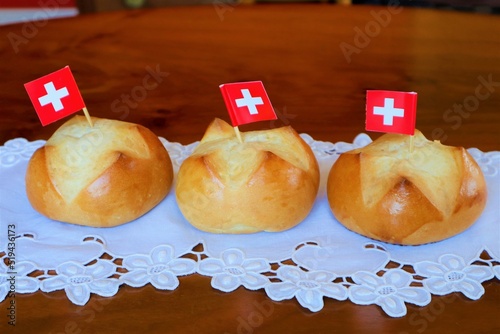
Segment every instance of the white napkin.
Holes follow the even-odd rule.
[[[149,283],[159,289],[175,290],[179,283],[178,276],[196,273],[212,277],[212,287],[229,293],[241,285],[251,290],[264,289],[269,297],[275,301],[296,298],[300,305],[314,312],[322,310],[325,297],[353,302],[362,305],[377,304],[391,317],[405,316],[407,302],[422,306],[430,302],[432,294],[443,295],[457,291],[472,299],[478,299],[484,294],[483,281],[500,277],[500,245],[500,152],[484,153],[476,149],[469,150],[481,167],[487,180],[489,196],[485,211],[473,226],[461,234],[444,241],[422,246],[397,246],[371,240],[349,231],[336,221],[329,208],[325,193],[326,178],[333,163],[340,153],[369,143],[371,139],[365,134],[358,135],[352,143],[332,143],[316,141],[304,133],[303,139],[311,146],[320,164],[321,174],[320,190],[313,210],[301,224],[285,232],[236,235],[211,234],[197,230],[184,219],[176,204],[173,190],[158,206],[136,221],[114,228],[96,228],[77,226],[49,220],[33,210],[26,197],[24,179],[27,163],[32,154],[44,141],[29,142],[21,138],[11,140],[0,147],[0,258],[0,301],[9,297],[11,276],[16,276],[16,293],[31,293],[39,289],[47,292],[64,289],[72,303],[84,305],[93,293],[105,296],[115,295],[121,284],[139,287]],[[175,171],[197,144],[183,145],[160,138],[171,156]],[[18,238],[9,238],[9,232]],[[388,266],[389,262],[400,267]]]

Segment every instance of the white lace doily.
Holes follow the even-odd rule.
[[[431,296],[459,292],[471,299],[478,299],[484,294],[483,281],[500,278],[500,152],[484,153],[476,149],[468,150],[481,166],[487,180],[489,195],[486,208],[479,220],[465,232],[442,242],[419,246],[397,246],[371,240],[347,230],[334,219],[326,200],[325,183],[329,170],[339,153],[368,144],[372,140],[365,134],[359,134],[352,143],[332,143],[315,141],[309,135],[301,135],[313,149],[321,168],[321,184],[317,200],[311,214],[301,224],[285,232],[242,235],[217,235],[199,231],[186,222],[177,207],[173,191],[154,209],[134,222],[111,228],[94,228],[72,225],[49,220],[33,210],[26,197],[24,178],[28,159],[45,141],[30,142],[21,138],[10,140],[0,147],[0,301],[10,297],[12,290],[17,293],[48,292],[63,289],[74,304],[85,305],[93,293],[103,296],[114,296],[122,283],[137,288],[150,283],[157,289],[175,290],[179,284],[179,276],[197,273],[212,277],[211,287],[228,293],[241,286],[251,290],[264,289],[269,298],[275,301],[295,298],[301,306],[315,313],[323,308],[325,298],[350,301],[359,305],[377,304],[391,317],[405,316],[407,303],[423,306],[431,302]],[[175,172],[197,143],[185,146],[161,139],[173,160]]]

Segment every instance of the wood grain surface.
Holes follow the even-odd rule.
[[[319,4],[299,5],[264,5],[246,6],[220,1],[211,5],[91,14],[69,19],[43,21],[0,27],[0,144],[12,138],[47,139],[64,120],[42,128],[22,84],[69,64],[91,115],[139,123],[171,141],[187,144],[200,139],[208,123],[215,117],[229,119],[218,87],[221,83],[262,79],[280,120],[244,126],[240,130],[261,129],[290,124],[299,132],[310,133],[317,141],[352,141],[356,134],[364,131],[365,90],[370,89],[406,90],[418,92],[417,126],[426,136],[450,145],[476,147],[484,151],[500,150],[500,21],[498,16],[397,7],[344,6]],[[230,294],[211,289],[210,278],[193,275],[180,278],[180,287],[174,291],[159,291],[149,285],[142,288],[121,287],[116,297],[104,298],[94,295],[84,307],[72,304],[62,291],[17,295],[17,331],[24,333],[396,333],[500,333],[500,281],[493,280],[483,283],[486,291],[481,299],[472,301],[459,294],[433,298],[427,307],[408,306],[408,314],[402,318],[390,318],[377,306],[360,306],[328,299],[322,312],[311,313],[293,300],[272,303],[263,291],[249,291],[241,288]],[[4,318],[0,323],[0,333],[10,332]]]

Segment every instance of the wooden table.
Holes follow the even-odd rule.
[[[213,117],[229,119],[217,85],[228,82],[262,80],[280,118],[278,122],[244,126],[242,130],[290,124],[298,131],[310,133],[315,139],[329,141],[350,141],[364,129],[365,90],[370,89],[411,90],[419,93],[417,127],[430,138],[438,139],[447,144],[478,148],[484,151],[500,150],[500,36],[500,20],[497,16],[393,7],[347,7],[332,5],[269,5],[247,6],[216,2],[213,6],[185,7],[91,15],[65,20],[34,22],[0,28],[0,102],[0,143],[12,138],[47,139],[63,121],[42,128],[22,84],[70,64],[90,113],[94,116],[120,119],[145,125],[159,135],[186,144],[199,139]],[[181,284],[175,291],[159,291],[148,285],[139,289],[122,286],[116,297],[104,298],[94,295],[84,307],[73,305],[62,292],[17,295],[17,329],[21,332],[60,333],[131,333],[138,332],[205,333],[368,333],[492,333],[500,330],[500,281],[492,280],[484,283],[486,294],[477,301],[471,301],[459,294],[433,298],[429,305],[421,308],[408,304],[408,315],[403,318],[388,318],[378,306],[360,306],[328,299],[322,312],[312,313],[299,306],[296,299],[273,304],[263,291],[249,291],[241,288],[230,294],[211,289],[209,277],[192,275],[180,278]],[[256,326],[242,326],[251,322]]]

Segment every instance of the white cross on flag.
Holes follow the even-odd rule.
[[[261,81],[253,81],[249,82],[244,82],[232,83],[220,85],[221,92],[223,96],[233,126],[237,126],[258,121],[271,120],[277,119],[277,118],[268,96]]]
[[[66,67],[25,84],[25,88],[43,126],[47,125],[82,109],[86,106],[85,105],[77,85],[69,67]]]
[[[372,131],[396,133],[414,135],[416,116],[417,93],[413,92],[383,91],[384,90],[368,90],[366,97],[366,131]]]

